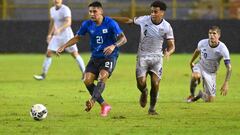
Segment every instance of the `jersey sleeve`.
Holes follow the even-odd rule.
[[[202,40],[200,41],[199,41],[197,46],[197,50],[201,50],[203,44],[203,40]]]
[[[64,17],[71,17],[71,12],[70,8],[66,7],[64,11]]]
[[[221,52],[224,60],[230,60],[230,55],[227,47],[224,45],[222,48]]]
[[[112,20],[111,23],[111,27],[115,36],[117,36],[121,34],[123,32],[120,27],[116,21]]]
[[[53,18],[53,8],[50,8],[49,14],[50,12],[50,18]]]
[[[168,28],[166,35],[166,39],[174,39],[173,29],[172,28],[170,24],[169,23]]]
[[[87,32],[87,23],[88,22],[84,21],[77,32],[77,35],[82,36],[84,36]]]
[[[148,16],[142,16],[138,17],[134,17],[134,24],[135,24],[139,25],[145,21],[145,18]]]

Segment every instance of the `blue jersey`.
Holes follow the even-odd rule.
[[[96,23],[91,20],[87,20],[83,22],[81,27],[80,28],[77,33],[77,35],[82,36],[86,34],[87,32],[90,36],[90,45],[93,59],[94,58],[107,58],[118,57],[119,49],[117,46],[112,53],[113,54],[111,54],[107,56],[103,53],[104,48],[113,44],[117,41],[117,36],[122,33],[122,31],[119,26],[118,23],[109,17],[104,17],[101,25],[97,26]]]

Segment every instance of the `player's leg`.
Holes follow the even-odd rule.
[[[109,72],[104,69],[102,69],[99,74],[98,78],[98,82],[96,87],[95,88],[92,96],[92,100],[100,99],[98,98],[101,97],[103,92],[105,88],[105,84],[107,81],[109,76]],[[100,115],[105,117],[105,115],[106,117],[111,109],[111,107],[107,102],[103,101],[105,102],[102,102],[101,107],[101,111]]]
[[[195,97],[195,91],[198,84],[198,80],[200,80],[201,76],[199,73],[195,72],[193,72],[191,77],[190,86],[190,95],[187,100],[189,101],[190,100]]]
[[[157,102],[159,88],[160,80],[159,75],[158,77],[155,73],[151,72],[150,74],[151,78],[151,84],[150,99],[150,105],[148,113],[151,115],[156,115],[158,114],[155,109],[155,106]]]
[[[84,74],[84,83],[90,94],[92,96],[95,86],[96,87],[94,83],[95,75],[92,73],[88,72]],[[86,106],[85,111],[89,112],[92,108],[95,102],[94,102],[90,100],[89,100],[87,101],[86,102]]]
[[[48,49],[46,53],[46,56],[43,62],[42,69],[42,73],[39,75],[34,75],[34,78],[37,80],[44,80],[46,77],[48,71],[51,65],[52,61],[52,54],[53,52],[52,51]]]
[[[98,72],[98,68],[97,67],[94,63],[94,60],[92,59],[88,62],[84,76],[84,83],[90,94],[92,97],[94,89],[96,89],[96,85],[94,84],[94,80],[96,80]],[[89,99],[87,103],[86,101],[86,111],[91,111],[89,110],[93,107],[94,103],[95,102],[89,102]],[[100,96],[97,100],[98,103],[100,104],[104,103],[104,100],[102,96]]]
[[[147,78],[148,65],[147,64],[146,57],[137,57],[136,70],[136,75],[137,87],[138,89],[141,93],[139,100],[139,102],[140,106],[144,108],[146,106],[147,102],[148,92],[146,80]]]
[[[67,48],[66,47],[66,51],[70,53],[71,53],[72,56],[76,61],[82,73],[86,72],[85,71],[85,66],[84,62],[82,58],[78,52],[77,46],[75,45],[72,46]]]
[[[216,94],[216,74],[214,73],[209,73],[204,71],[202,72],[203,80],[203,85],[204,91],[200,91],[198,95],[192,100],[195,101],[196,101],[201,98],[206,102],[213,102],[215,98]]]
[[[195,91],[197,86],[200,82],[201,76],[201,68],[199,64],[197,64],[193,67],[192,71],[193,70],[191,77],[190,86],[190,96],[188,96],[187,101],[188,102],[192,102],[192,100],[195,96]]]
[[[140,106],[144,108],[146,106],[147,102],[148,93],[146,81],[146,76],[141,76],[143,77],[138,77],[136,78],[137,82],[137,87],[141,93],[139,100]]]
[[[46,53],[46,57],[43,63],[42,72],[42,74],[40,75],[34,75],[34,78],[38,80],[42,80],[45,79],[45,78],[50,67],[52,62],[52,56],[54,51],[58,51],[56,50],[60,47],[59,46],[63,44],[62,39],[57,36],[53,36],[53,37],[50,41],[48,45],[47,51]]]
[[[97,85],[94,90],[93,93],[92,98],[89,100],[95,101],[101,97],[101,95],[103,92],[105,88],[105,84],[108,79],[111,75],[114,70],[114,69],[116,65],[117,58],[105,58],[107,59],[102,59],[97,62],[96,60],[95,63],[99,63],[98,69],[100,70],[99,74],[98,75],[98,81]],[[101,116],[107,116],[110,110],[111,110],[111,106],[109,105],[105,102],[104,101],[101,105]]]
[[[159,86],[162,75],[162,63],[163,65],[162,57],[160,56],[158,57],[152,57],[151,59],[151,63],[152,63],[149,67],[150,70],[149,73],[151,77],[151,83],[150,100],[150,106],[148,112],[149,115],[156,115],[158,114],[155,109],[155,108],[157,101],[159,89]]]
[[[99,73],[97,86],[95,88],[93,92],[92,99],[94,101],[96,101],[101,95],[105,88],[105,84],[109,76],[109,72],[103,69],[99,72]]]

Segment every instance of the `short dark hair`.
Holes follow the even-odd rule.
[[[167,7],[167,6],[164,2],[157,0],[158,1],[154,1],[151,5],[150,7],[159,7],[160,9],[161,10],[166,11]]]
[[[102,5],[99,1],[95,1],[91,3],[87,6],[90,7],[95,7],[102,8]]]
[[[219,26],[213,25],[214,26],[210,26],[209,30],[212,30],[217,31],[218,34],[221,35],[221,30]]]

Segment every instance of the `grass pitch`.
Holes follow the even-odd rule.
[[[74,60],[67,54],[63,55],[59,58],[53,56],[53,62],[51,66],[46,80],[42,81],[37,81],[33,79],[33,75],[41,72],[41,67],[44,57],[43,55],[29,54],[0,54],[0,135],[88,135],[107,134],[112,135],[139,134],[146,135],[146,134],[171,135],[239,135],[240,131],[240,117],[239,66],[239,55],[231,55],[233,71],[231,80],[229,83],[229,92],[226,97],[220,96],[219,90],[225,77],[225,68],[223,64],[221,66],[217,76],[217,95],[215,103],[203,103],[203,101],[189,104],[183,101],[189,94],[189,89],[190,71],[188,62],[191,58],[191,54],[174,54],[168,62],[164,61],[163,77],[160,86],[160,93],[156,109],[161,114],[157,116],[151,116],[147,115],[148,105],[145,109],[140,107],[138,101],[140,94],[136,87],[135,74],[135,54],[121,54],[114,72],[112,76],[108,81],[103,95],[106,101],[111,104],[112,110],[109,116],[104,118],[99,115],[100,108],[97,103],[89,113],[84,111],[85,101],[90,97],[81,79],[81,74]],[[49,112],[47,118],[42,121],[35,121],[30,117],[29,112],[32,105],[38,103],[45,104]],[[89,58],[89,54],[82,54],[83,58],[86,64]],[[202,89],[201,85],[196,89]]]

